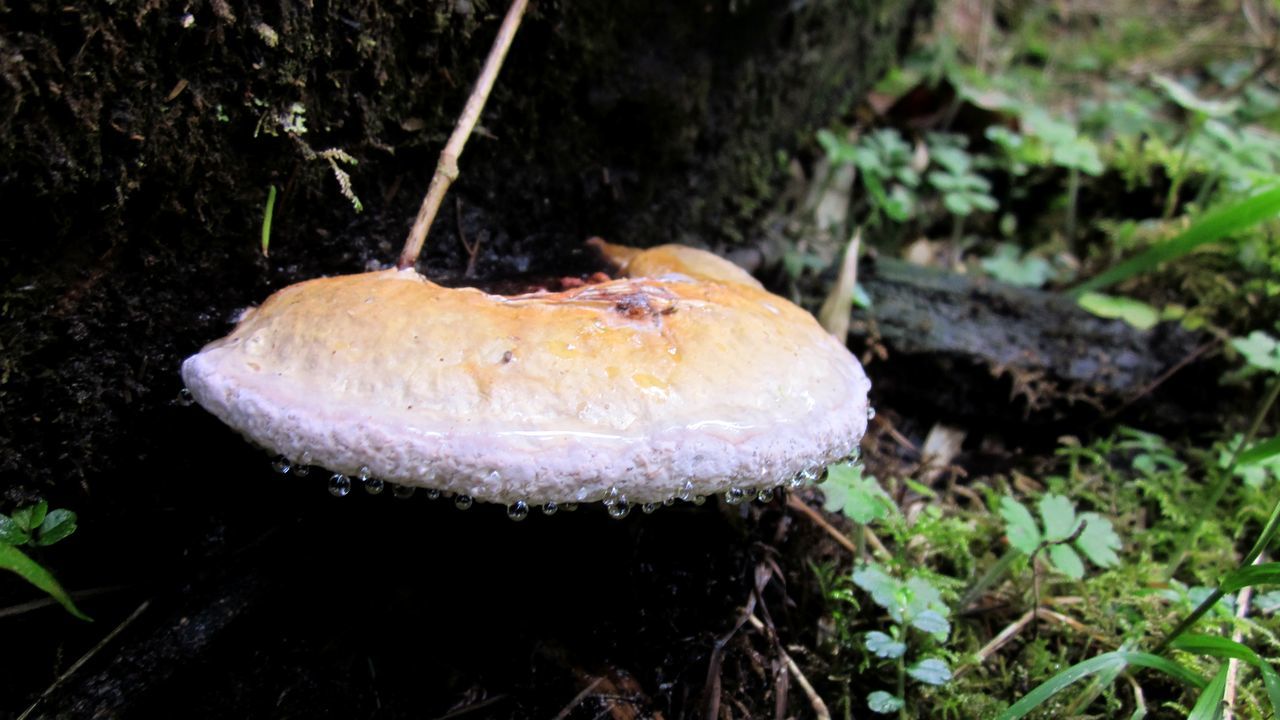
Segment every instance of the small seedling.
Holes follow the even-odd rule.
[[[20,550],[18,546],[42,547],[54,544],[68,537],[77,529],[76,513],[65,509],[49,510],[46,502],[42,501],[36,504],[20,508],[7,516],[0,513],[0,568],[12,571],[58,601],[70,613],[76,617],[85,620],[91,620],[79,610],[66,592],[48,570]]]
[[[934,645],[945,642],[950,634],[949,609],[942,601],[939,589],[923,577],[914,577],[904,580],[891,576],[882,566],[872,563],[861,567],[852,574],[854,583],[870,595],[875,604],[886,610],[892,623],[887,631],[873,631],[865,634],[864,649],[877,659],[893,661],[897,671],[897,685],[895,694],[882,690],[871,692],[866,699],[868,707],[874,712],[884,714],[898,712],[906,718],[906,681],[908,677],[922,684],[934,686],[943,685],[951,680],[952,672],[947,662],[938,657],[927,654]],[[907,655],[917,655],[917,659],[908,666]]]
[[[1013,548],[1031,557],[1044,550],[1052,567],[1073,579],[1082,579],[1086,573],[1081,553],[1098,567],[1109,568],[1119,564],[1119,558],[1116,552],[1122,544],[1110,521],[1099,514],[1090,512],[1077,515],[1074,503],[1066,497],[1047,493],[1040,500],[1037,506],[1043,526],[1039,525],[1026,506],[1011,497],[1001,497],[1000,515],[1005,519],[1008,541]]]

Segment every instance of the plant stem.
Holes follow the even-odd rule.
[[[958,607],[961,612],[968,608],[980,595],[1005,576],[1012,565],[1022,553],[1011,546],[993,565],[968,588],[960,600]]]
[[[528,0],[513,0],[490,50],[480,75],[450,137],[440,155],[436,169],[398,261],[398,268],[405,269],[415,265],[430,227],[449,188],[459,174],[457,162],[472,131],[478,120],[526,9]]]
[[[1199,530],[1208,514],[1216,509],[1217,505],[1227,488],[1242,452],[1252,442],[1265,418],[1280,394],[1280,377],[1277,377],[1272,383],[1244,435],[1236,446],[1226,467],[1206,492],[1202,501],[1197,504],[1198,510],[1195,519],[1184,535],[1179,547],[1165,573],[1166,580],[1172,578],[1194,546]]]
[[[1160,655],[1172,642],[1189,629],[1202,617],[1226,594],[1219,588],[1206,598],[1165,637],[1153,652]],[[1268,520],[1249,552],[1236,567],[1238,569],[1250,566],[1261,555],[1280,528],[1280,498],[1278,498],[1272,509]],[[1280,377],[1272,381],[1272,387],[1260,407],[1246,435],[1237,446],[1232,456],[1231,461],[1223,477],[1229,478],[1243,449],[1256,433],[1263,419],[1280,394]],[[1220,481],[1214,489],[1219,497],[1225,488],[1225,481]],[[1201,514],[1197,519],[1197,526],[1203,520],[1205,507],[1202,506]],[[1214,504],[1207,506],[1212,508]]]
[[[953,247],[958,247],[963,235],[964,220],[964,216],[953,214],[953,218],[951,240]]]
[[[905,684],[906,671],[905,670],[905,656],[905,652],[897,658],[897,696],[903,702],[899,710],[899,716],[900,720],[908,720],[906,705]]]
[[[1070,168],[1069,177],[1067,218],[1065,232],[1067,244],[1071,244],[1075,240],[1078,198],[1080,186],[1080,170],[1074,166]]]
[[[1204,123],[1204,119],[1198,117],[1189,129],[1183,141],[1182,151],[1177,164],[1173,170],[1170,187],[1167,195],[1162,218],[1167,220],[1171,218],[1176,208],[1181,184],[1185,177],[1185,164],[1191,145]]]

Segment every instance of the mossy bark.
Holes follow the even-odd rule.
[[[747,546],[731,524],[674,513],[655,524],[628,525],[581,513],[521,535],[500,512],[380,505],[385,496],[333,509],[321,478],[274,483],[265,457],[203,412],[177,404],[180,360],[227,331],[236,312],[290,282],[392,262],[506,6],[484,0],[309,2],[119,0],[113,4],[0,0],[0,490],[0,511],[39,494],[81,513],[77,535],[39,554],[69,587],[130,587],[86,608],[113,626],[151,596],[151,610],[50,700],[45,711],[110,715],[182,707],[192,718],[190,687],[206,689],[206,716],[248,716],[248,707],[352,717],[388,702],[386,717],[438,716],[477,687],[520,699],[515,717],[548,717],[575,692],[571,672],[542,694],[524,659],[533,647],[568,646],[589,673],[617,663],[669,708],[697,706],[708,645],[731,621],[751,582]],[[422,268],[434,276],[458,275],[468,263],[458,235],[480,241],[479,275],[569,274],[586,267],[580,243],[594,234],[641,246],[674,240],[723,247],[752,240],[783,194],[787,157],[810,150],[813,131],[849,108],[891,61],[928,2],[748,0],[652,3],[647,0],[544,0],[526,18],[427,247]],[[376,632],[398,653],[398,618],[416,608],[448,613],[486,612],[483,639],[501,640],[509,578],[550,565],[563,589],[522,601],[524,617],[542,622],[537,609],[559,612],[552,632],[517,632],[510,647],[486,651],[459,627],[454,648],[477,660],[471,675],[436,657],[438,682],[423,692],[413,664],[398,665],[362,644]],[[29,651],[0,660],[0,715],[29,701],[103,634],[47,614],[6,636]],[[225,623],[203,621],[243,607],[237,589],[266,574],[280,604],[259,604],[218,643],[206,643]],[[259,649],[282,623],[293,623],[305,658]],[[364,208],[356,214],[322,152],[347,152],[358,165],[341,164]],[[268,259],[258,249],[268,186],[279,188]],[[370,626],[335,635],[326,620],[343,617],[355,597]],[[405,682],[390,689],[355,690],[376,669]],[[27,587],[0,581],[0,607],[31,598]],[[229,668],[258,668],[215,690],[204,680]],[[412,617],[413,635],[431,644],[434,619]],[[612,582],[601,586],[591,571],[614,560]],[[341,552],[292,562],[330,543]],[[511,676],[485,664],[508,657]],[[584,561],[580,531],[596,539]],[[446,571],[476,561],[460,581]],[[772,713],[762,693],[751,706]]]

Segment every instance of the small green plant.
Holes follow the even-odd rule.
[[[1041,287],[1056,276],[1056,272],[1049,261],[1040,256],[1029,253],[1024,255],[1020,247],[1012,243],[1000,243],[992,255],[981,260],[981,266],[986,273],[1005,283],[1025,287]]]
[[[912,147],[897,130],[887,128],[868,133],[853,143],[827,130],[818,131],[818,140],[826,152],[828,159],[833,165],[842,164],[853,165],[857,170],[870,202],[871,211],[866,223],[873,225],[878,223],[882,215],[896,222],[904,222],[913,216],[917,203],[916,190],[920,183],[919,173],[914,169]]]
[[[938,168],[929,172],[927,178],[930,185],[941,193],[943,205],[951,215],[953,221],[952,240],[958,242],[963,232],[964,219],[976,211],[994,212],[999,204],[990,194],[991,186],[988,180],[974,171],[973,157],[964,147],[964,139],[957,136],[933,134],[929,138],[931,163]]]
[[[0,568],[13,572],[55,599],[70,613],[79,619],[90,620],[75,605],[70,597],[48,570],[20,550],[19,546],[43,547],[54,544],[70,536],[77,528],[75,512],[64,509],[49,510],[46,502],[42,501],[36,504],[20,508],[7,516],[0,513]]]
[[[896,689],[893,693],[881,690],[871,692],[866,699],[868,707],[876,713],[887,714],[898,712],[902,718],[906,717],[906,685],[908,677],[923,685],[938,686],[951,681],[952,672],[946,660],[929,653],[938,645],[946,641],[950,633],[949,610],[943,601],[940,590],[926,578],[917,576],[902,580],[893,576],[882,566],[872,563],[858,568],[853,575],[854,584],[868,593],[875,604],[887,611],[891,622],[887,632],[878,630],[866,633],[863,646],[870,655],[884,661],[890,661],[896,669]],[[908,656],[915,657],[914,661],[908,664]]]
[[[1012,548],[1031,557],[1044,550],[1052,567],[1073,579],[1083,579],[1086,566],[1080,556],[1082,554],[1098,567],[1108,568],[1118,565],[1119,558],[1116,552],[1122,544],[1109,519],[1092,512],[1077,514],[1074,503],[1066,497],[1047,493],[1039,499],[1037,507],[1043,525],[1043,529],[1023,504],[1008,495],[1000,499],[1000,514],[1005,520],[1008,540]]]

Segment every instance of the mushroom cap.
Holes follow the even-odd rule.
[[[661,276],[626,278],[560,292],[506,297],[436,285],[412,270],[391,270],[311,280],[284,288],[244,316],[232,333],[184,361],[182,375],[196,402],[260,446],[349,475],[362,472],[398,484],[433,488],[500,503],[583,502],[603,499],[611,493],[642,503],[741,488],[774,486],[850,454],[866,429],[868,380],[855,358],[800,308],[749,283],[706,279],[726,262],[708,253],[663,246],[676,260],[640,266]],[[700,270],[705,255],[718,261]]]

